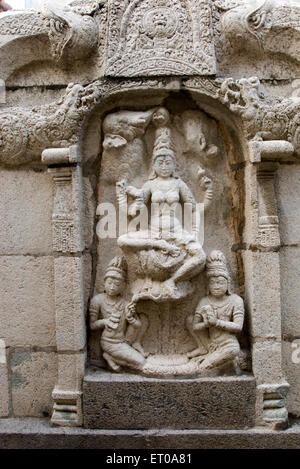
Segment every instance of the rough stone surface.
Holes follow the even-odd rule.
[[[131,375],[116,375],[105,372],[101,373],[90,371],[84,378],[84,424],[85,428],[128,429],[140,429],[163,428],[183,429],[220,428],[226,429],[252,427],[254,423],[255,389],[255,380],[251,377],[241,377],[205,378],[189,380],[159,380],[151,378],[144,378]]]
[[[13,412],[16,417],[35,416],[50,416],[52,407],[52,399],[51,395],[57,379],[57,355],[53,352],[33,352],[30,348],[11,352],[10,361],[12,377],[12,400]]]
[[[58,354],[58,376],[57,389],[62,390],[74,390],[76,391],[81,390],[85,367],[86,356],[83,352],[79,354]]]
[[[0,256],[1,281],[0,290],[0,301],[1,333],[8,346],[34,346],[47,347],[55,345],[55,322],[54,299],[53,272],[53,259],[49,257],[15,256]]]
[[[84,309],[83,276],[83,258],[69,257],[59,257],[54,260],[55,268],[55,295],[56,317],[56,343],[59,351],[78,351],[83,349],[85,345]]]
[[[15,86],[10,81],[6,82],[8,88],[6,92],[6,101],[5,105],[7,108],[17,106],[21,106],[25,108],[29,108],[33,105],[45,105],[50,104],[54,101],[58,99],[64,94],[66,85],[62,81],[57,88],[49,87],[45,87],[42,93],[36,83],[32,83],[32,75],[31,77],[31,85],[32,87],[29,93],[27,87],[30,84],[24,83],[20,88],[19,85]],[[25,75],[24,71],[20,72],[22,77]],[[32,67],[28,68],[32,73],[33,71]],[[49,74],[48,79],[49,81]]]
[[[181,430],[163,429],[141,430],[99,430],[76,428],[60,428],[50,427],[48,422],[43,419],[26,418],[28,419],[0,419],[0,449],[103,449],[110,450],[129,449],[133,450],[144,449],[228,449],[298,449],[300,445],[300,428],[299,421],[295,421],[288,430],[275,432],[269,429],[260,427],[244,430]]]
[[[300,186],[300,165],[281,165],[277,175],[277,198],[278,202],[279,224],[281,240],[281,243],[285,245],[294,245],[300,243],[300,207],[298,197]]]
[[[0,199],[0,217],[2,221],[0,233],[0,255],[25,254],[50,254],[52,251],[52,236],[51,221],[53,201],[53,193],[51,179],[47,172],[28,170],[6,170],[2,169],[0,173],[1,201]]]
[[[280,291],[278,288],[280,285],[280,275],[278,253],[274,252],[254,252],[250,250],[243,252],[245,279],[246,277],[246,305],[248,309],[248,318],[250,325],[250,333],[253,338],[266,339],[274,338],[280,341],[281,331],[281,314]],[[268,282],[263,281],[268,277]]]
[[[281,273],[281,288],[282,310],[282,331],[285,336],[295,337],[300,336],[300,319],[299,310],[300,294],[299,290],[300,270],[300,246],[289,246],[281,249],[280,255]],[[297,216],[295,216],[295,224],[297,221]]]
[[[287,398],[287,408],[290,413],[295,416],[300,416],[300,334],[297,339],[295,339],[291,342],[283,341],[283,367],[286,374],[287,380],[290,386],[289,392]]]
[[[281,342],[267,341],[262,340],[262,341],[255,342],[252,346],[252,360],[253,372],[256,378],[258,384],[265,383],[280,382],[282,379],[282,347]]]

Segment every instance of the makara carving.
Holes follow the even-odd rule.
[[[9,111],[2,111],[0,114],[0,128],[1,132],[0,141],[0,162],[9,165],[18,165],[26,163],[30,161],[40,160],[42,151],[46,148],[57,147],[63,148],[79,142],[81,130],[81,125],[88,114],[99,100],[101,93],[99,87],[92,85],[83,86],[76,84],[69,84],[63,97],[57,102],[37,108],[22,111],[19,109],[10,108]]]
[[[249,53],[255,58],[265,57],[265,61],[269,58],[276,56],[281,58],[285,56],[286,64],[291,65],[293,61],[299,62],[299,55],[298,50],[300,15],[299,2],[287,0],[262,0],[253,2],[229,2],[228,7],[225,2],[216,2],[216,7],[226,13],[221,17],[222,32],[222,36],[225,54],[233,56],[237,54],[247,57]],[[289,46],[287,47],[286,38],[288,33],[289,40]]]
[[[49,29],[49,38],[51,43],[52,53],[57,60],[61,59],[65,55],[78,58],[85,58],[91,54],[97,45],[98,41],[98,28],[96,23],[92,17],[88,15],[79,15],[67,6],[61,6],[59,2],[50,1],[44,8],[43,13],[46,19],[46,23]]]
[[[17,12],[12,12],[8,15],[4,16],[0,21],[0,35],[8,37],[5,42],[9,42],[12,35],[16,41],[16,37],[31,38],[38,36],[48,36],[50,43],[52,57],[57,60],[68,58],[75,59],[82,59],[91,55],[98,43],[99,33],[98,27],[94,19],[84,12],[81,14],[68,6],[62,6],[60,2],[52,0],[51,2],[46,2],[41,11]]]
[[[219,92],[220,100],[230,108],[230,110],[234,113],[241,117],[243,122],[245,134],[249,140],[259,141],[270,140],[286,140],[292,144],[295,152],[295,156],[299,157],[300,149],[299,110],[300,98],[296,97],[285,99],[276,98],[266,95],[261,89],[260,82],[257,77],[252,77],[248,79],[233,80],[232,78],[225,79]]]

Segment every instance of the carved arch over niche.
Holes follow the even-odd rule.
[[[206,234],[209,241],[205,248],[207,254],[215,248],[224,249],[228,260],[229,267],[234,278],[234,291],[238,291],[243,276],[241,256],[231,252],[230,246],[237,246],[240,242],[238,232],[231,234],[242,221],[238,216],[234,217],[237,225],[233,227],[233,217],[230,213],[231,205],[235,205],[236,213],[243,213],[243,197],[238,201],[238,185],[231,173],[230,162],[226,161],[222,140],[215,120],[201,109],[202,97],[214,110],[214,116],[220,120],[220,110],[224,107],[222,103],[217,104],[216,89],[203,79],[203,89],[193,93],[198,99],[199,103],[180,90],[174,81],[167,86],[161,86],[169,81],[165,81],[155,83],[156,92],[143,82],[137,88],[137,83],[130,89],[118,90],[118,98],[114,97],[114,103],[117,102],[124,111],[115,112],[115,104],[110,103],[110,98],[99,105],[99,110],[107,122],[107,117],[112,117],[110,125],[106,124],[106,134],[98,185],[98,190],[101,196],[97,203],[109,202],[116,206],[115,186],[118,180],[127,176],[129,183],[134,185],[146,181],[149,174],[154,128],[146,130],[154,108],[166,107],[170,113],[172,132],[174,144],[177,149],[177,161],[180,174],[192,190],[199,202],[201,191],[197,190],[197,173],[200,166],[214,182],[216,199],[211,204],[208,218],[212,215],[216,224],[214,230],[210,222],[210,230]],[[114,240],[98,242],[98,264],[95,271],[96,279],[94,294],[103,291],[103,277],[111,258],[121,253]],[[177,305],[177,327],[179,335],[173,342],[180,341],[184,344],[181,355],[193,347],[193,341],[186,330],[185,324],[188,314],[191,314],[196,304],[190,307],[189,302]],[[136,126],[137,133],[131,138],[125,130],[131,121],[134,128],[135,115],[145,118],[144,129]],[[164,345],[160,342],[157,349],[148,340],[148,352],[158,353],[160,349],[162,353],[168,354],[168,344]],[[204,278],[201,277],[201,288],[197,283],[195,301],[199,300],[199,295],[205,295]],[[227,218],[225,222],[232,227],[227,230],[218,227],[217,219],[225,218],[225,211]],[[161,327],[156,323],[151,325],[151,317],[148,336],[155,334],[154,329]],[[153,314],[165,316],[169,314],[166,310],[160,310],[154,307]],[[169,336],[170,332],[162,317],[161,328]],[[234,188],[234,195],[228,195],[225,186]],[[95,349],[100,335],[93,334]],[[146,162],[143,156],[145,149],[144,144],[148,149]],[[92,350],[96,362],[98,350]],[[171,349],[169,353],[176,353],[176,345]],[[117,145],[115,151],[110,149],[112,145]],[[238,147],[235,154],[241,156]],[[244,334],[244,346],[247,340]],[[235,158],[232,154],[232,165]],[[242,170],[239,176],[242,181]],[[234,147],[236,139],[231,143]],[[198,134],[195,139],[194,131]]]
[[[98,80],[89,85],[70,84],[61,99],[48,105],[22,111],[18,108],[7,108],[0,112],[0,127],[2,138],[0,149],[0,162],[8,166],[21,165],[39,161],[41,152],[46,148],[56,147],[63,148],[69,145],[81,144],[89,120],[91,115],[95,116],[100,109],[104,112],[111,107],[111,100],[120,101],[126,93],[130,99],[136,95],[157,93],[157,105],[171,91],[176,92],[180,90],[195,90],[199,98],[211,101],[211,113],[213,117],[215,107],[221,112],[220,117],[227,116],[227,120],[234,125],[234,116],[228,120],[228,111],[217,96],[220,91],[220,85],[209,79],[198,79],[185,81],[164,78],[160,80],[142,79],[136,79],[116,81],[106,79]],[[20,145],[15,148],[14,141],[21,141]]]

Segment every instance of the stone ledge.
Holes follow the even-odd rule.
[[[155,428],[188,429],[230,429],[249,428],[255,426],[255,408],[256,390],[255,379],[251,375],[239,376],[208,377],[189,379],[178,378],[174,379],[165,379],[147,378],[130,374],[113,374],[104,370],[90,368],[84,378],[83,391],[83,408],[84,424],[85,428],[120,429],[150,429]]]
[[[294,422],[288,430],[275,432],[267,428],[259,427],[246,430],[172,430],[166,429],[154,430],[92,430],[79,428],[51,427],[47,419],[25,418],[27,419],[0,419],[0,449],[134,449],[300,449],[300,420]]]

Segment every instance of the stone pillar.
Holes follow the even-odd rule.
[[[244,241],[247,249],[243,252],[245,275],[245,298],[249,315],[250,335],[252,346],[252,361],[253,371],[257,384],[257,402],[256,421],[257,425],[266,424],[276,428],[286,427],[288,416],[286,405],[286,397],[289,386],[283,375],[282,368],[281,317],[280,280],[280,263],[279,259],[280,241],[277,208],[274,183],[274,178],[278,165],[278,160],[292,154],[290,142],[281,141],[250,142],[250,161],[246,161],[245,176],[245,228]]]
[[[82,172],[79,163],[80,159],[77,145],[69,148],[45,150],[42,155],[42,161],[50,166],[49,171],[53,179],[54,187],[53,230],[54,272],[56,320],[56,341],[58,356],[58,381],[53,392],[54,405],[51,423],[58,425],[77,426],[82,425],[82,382],[85,368],[86,354],[86,333],[84,307],[84,263],[83,254],[84,248],[81,223],[82,209]]]

